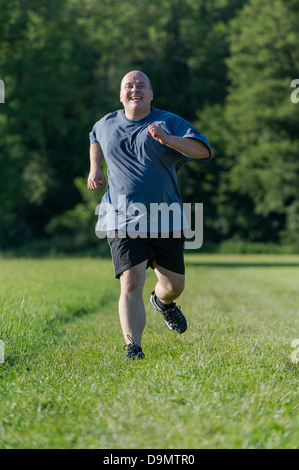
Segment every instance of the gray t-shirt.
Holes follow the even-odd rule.
[[[193,127],[188,121],[172,113],[152,108],[151,112],[144,118],[137,121],[128,119],[122,109],[106,115],[95,124],[89,135],[91,143],[99,143],[103,152],[107,165],[108,186],[100,206],[97,230],[122,230],[133,224],[140,223],[139,230],[144,229],[150,231],[151,215],[151,207],[164,202],[168,205],[177,203],[172,206],[182,207],[181,197],[177,183],[177,173],[184,164],[192,159],[169,147],[161,144],[147,134],[148,125],[154,123],[161,126],[165,132],[181,137],[188,137],[197,139],[203,142],[210,148],[207,138]],[[158,231],[161,231],[161,225],[159,221]]]

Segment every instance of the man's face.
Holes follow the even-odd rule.
[[[125,113],[128,118],[136,118],[140,119],[150,113],[151,107],[151,102],[153,98],[153,92],[151,88],[149,80],[146,75],[141,72],[137,71],[133,71],[125,75],[121,83],[120,99],[125,109]]]

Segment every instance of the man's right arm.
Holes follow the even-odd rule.
[[[88,178],[87,185],[88,189],[98,189],[106,186],[106,181],[105,176],[101,168],[104,161],[104,156],[101,148],[98,143],[90,143],[90,172]]]

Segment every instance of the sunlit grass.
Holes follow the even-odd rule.
[[[91,259],[0,260],[0,295],[1,321],[0,338],[5,344],[5,362],[0,365],[1,380],[0,441],[1,448],[233,448],[296,448],[298,444],[298,384],[297,365],[291,361],[291,342],[298,337],[298,284],[299,257],[193,255],[186,253],[186,288],[178,302],[188,318],[189,327],[185,335],[176,335],[166,327],[159,313],[150,307],[149,296],[155,281],[154,273],[149,269],[144,292],[147,320],[143,339],[144,361],[126,361],[117,310],[119,283],[114,278],[111,260]]]

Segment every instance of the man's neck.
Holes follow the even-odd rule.
[[[130,120],[135,120],[137,121],[142,119],[149,115],[151,113],[152,109],[150,108],[149,110],[145,112],[141,112],[137,110],[124,110],[126,118]]]

